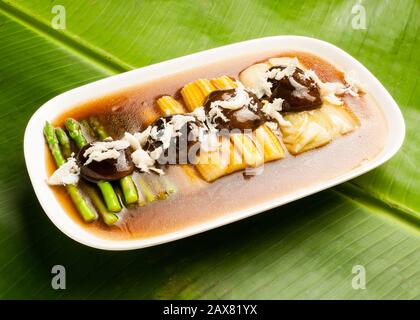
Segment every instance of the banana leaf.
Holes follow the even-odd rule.
[[[190,299],[298,299],[420,299],[420,135],[416,132],[420,116],[418,79],[420,62],[418,30],[420,26],[420,3],[415,0],[327,1],[305,0],[263,1],[242,0],[232,1],[160,1],[2,0],[0,4],[0,234],[0,298],[61,299],[83,298]],[[401,107],[407,126],[406,140],[400,152],[389,162],[377,169],[345,184],[245,220],[180,241],[132,252],[105,252],[85,247],[71,240],[57,230],[43,212],[35,196],[25,169],[22,146],[24,129],[31,115],[43,103],[61,92],[107,76],[167,59],[242,40],[280,34],[291,34],[311,36],[328,41],[346,50],[369,68],[392,94]],[[66,290],[54,290],[51,286],[53,265],[66,266]],[[353,267],[359,265],[366,269],[366,288],[357,290],[352,287]],[[352,11],[355,4],[361,4],[366,16],[365,29],[351,28],[355,15]],[[52,29],[55,4],[65,7],[65,29]]]

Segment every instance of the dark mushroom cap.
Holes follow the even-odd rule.
[[[247,106],[242,106],[242,108],[235,110],[226,109],[220,108],[223,114],[229,121],[225,122],[221,117],[214,120],[215,127],[218,129],[227,129],[229,130],[238,129],[242,130],[247,129],[255,129],[261,125],[267,120],[262,110],[262,104],[255,94],[246,90],[246,91],[251,98],[251,102],[256,106],[255,110]],[[233,97],[237,94],[235,89],[228,89],[226,90],[217,90],[210,93],[204,105],[204,109],[207,117],[211,109],[211,103],[215,101],[222,101]]]
[[[120,151],[120,156],[116,159],[106,159],[100,162],[94,161],[86,165],[87,158],[83,156],[84,152],[93,145],[91,143],[84,146],[79,152],[77,156],[77,160],[79,164],[80,168],[80,173],[82,177],[87,180],[92,182],[105,181],[111,181],[118,180],[126,176],[131,174],[134,170],[134,165],[131,159],[130,152],[126,149]]]
[[[286,76],[279,80],[269,78],[268,80],[272,85],[272,93],[268,100],[272,102],[275,98],[282,98],[284,101],[282,107],[282,111],[299,111],[310,110],[318,108],[322,105],[322,101],[318,85],[316,83],[312,78],[306,77],[303,70],[297,67],[295,71],[291,77],[300,85],[305,87],[307,89],[305,94],[303,95],[296,94],[296,89],[290,81],[289,77]],[[278,69],[284,70],[286,68],[282,66],[274,66],[269,70]]]
[[[197,142],[196,137],[191,136],[191,133],[195,128],[204,126],[201,122],[196,119],[195,121],[190,121],[183,125],[178,132],[181,134],[175,137],[172,137],[169,148],[163,151],[161,158],[164,157],[166,161],[170,164],[181,164],[192,163],[192,161],[188,156],[188,151],[192,144]],[[170,116],[165,116],[158,119],[150,126],[156,127],[158,132],[165,128],[166,123],[170,122],[175,115],[168,115]],[[144,147],[145,151],[151,152],[156,149],[162,146],[164,144],[160,141],[154,139],[150,136]],[[192,116],[190,115],[184,115],[187,116]],[[158,158],[158,162],[160,161]]]

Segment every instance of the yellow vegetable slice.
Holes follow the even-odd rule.
[[[219,137],[219,141],[220,145],[216,150],[212,151],[205,152],[201,150],[197,158],[197,162],[196,167],[200,174],[206,181],[211,182],[227,174],[229,170],[228,169],[231,158],[230,151],[234,150],[233,146],[226,137]]]
[[[237,85],[234,80],[233,80],[229,77],[225,75],[218,78],[211,79],[211,82],[214,86],[215,87],[220,90],[223,89],[232,89],[237,87]]]
[[[217,89],[216,88],[209,79],[199,79],[195,81],[190,83],[189,83],[182,88],[181,93],[188,110],[191,112],[196,108],[203,105],[209,93]]]
[[[168,115],[179,114],[185,113],[185,110],[182,104],[170,96],[161,96],[163,97],[159,98],[156,102],[158,106],[164,115]]]
[[[268,162],[280,159],[285,157],[285,153],[281,144],[279,140],[275,134],[265,125],[261,125],[261,126],[257,128],[254,132],[254,141],[256,144],[258,149],[263,153],[264,157],[264,162]]]
[[[186,85],[182,88],[181,93],[182,96],[188,111],[192,111],[197,107],[202,105],[203,104],[206,97],[201,91],[199,87],[196,85],[197,84],[193,82]]]
[[[245,163],[247,167],[256,167],[261,165],[264,161],[264,157],[260,151],[254,143],[250,136],[240,133],[234,133],[230,135],[231,141],[235,148],[239,153],[241,157],[241,161]]]

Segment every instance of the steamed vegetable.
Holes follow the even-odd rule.
[[[119,180],[121,188],[123,192],[124,199],[126,204],[133,204],[138,202],[139,198],[137,190],[131,175],[129,175]]]
[[[118,216],[110,211],[109,211],[107,207],[104,203],[100,194],[96,188],[92,185],[85,183],[87,184],[83,184],[82,188],[83,190],[87,195],[90,199],[92,203],[95,207],[97,211],[103,219],[104,223],[110,226],[114,225],[118,220]]]
[[[289,152],[293,154],[298,154],[308,150],[322,146],[328,143],[337,136],[345,134],[354,130],[359,124],[358,120],[351,110],[344,106],[340,106],[324,103],[320,109],[286,114],[284,118],[291,124],[288,126],[280,126],[281,128],[284,143]]]
[[[165,116],[166,115],[180,114],[185,113],[185,111],[183,105],[179,102],[170,96],[163,96],[156,101],[156,102],[159,107]]]
[[[84,220],[86,222],[91,222],[97,219],[97,215],[95,213],[81,194],[78,188],[74,185],[66,185],[65,187],[71,199],[77,210]],[[66,162],[61,152],[56,134],[52,125],[47,121],[44,128],[44,135],[57,167],[59,167]]]
[[[110,182],[102,181],[98,183],[98,187],[100,188],[101,192],[108,209],[113,212],[118,212],[122,209],[118,199],[118,197],[113,188]],[[87,143],[87,141],[83,134],[81,130],[80,124],[75,120],[71,118],[69,118],[65,121],[65,125],[68,131],[70,136],[75,143],[78,149],[82,149]]]
[[[211,182],[223,176],[227,175],[236,171],[245,169],[247,165],[242,156],[235,147],[233,143],[230,142],[228,137],[221,136],[219,139],[220,147],[213,151],[205,152],[201,152],[197,158],[196,168],[207,182]]]
[[[93,130],[101,141],[109,137],[109,135],[106,130],[97,117],[93,116],[90,116],[88,122]]]
[[[47,142],[57,167],[59,167],[65,163],[66,161],[64,157],[63,157],[59,146],[59,142],[52,126],[49,122],[46,122],[45,126],[44,127],[44,136]]]
[[[88,121],[89,120],[83,119],[79,121],[84,130],[89,136],[92,139],[90,140],[95,140],[96,138],[96,134],[95,132],[90,125]]]
[[[225,75],[222,76],[218,78],[214,78],[210,80],[213,85],[218,89],[230,89],[235,88],[237,87],[237,83],[236,83],[229,77]]]
[[[72,152],[71,147],[70,141],[65,131],[61,128],[56,128],[55,131],[55,133],[59,142],[63,156],[67,159],[69,157],[70,157]]]
[[[114,190],[112,184],[108,182],[102,181],[98,181],[97,185],[101,191],[102,195],[105,195],[104,198],[107,208],[112,212],[118,212],[122,210],[121,205],[118,196]]]
[[[71,138],[74,142],[76,146],[78,149],[82,149],[87,143],[87,141],[82,133],[80,124],[75,120],[71,118],[68,118],[65,122],[65,126]]]
[[[176,193],[176,189],[177,190],[175,186],[167,176],[164,175],[160,177],[160,180],[162,184],[163,185],[165,190],[168,195],[175,193]]]
[[[261,153],[263,154],[264,158],[264,162],[268,162],[280,159],[285,157],[285,153],[278,137],[264,124],[255,130],[253,135],[253,139]]]
[[[182,88],[181,93],[187,108],[189,111],[193,111],[196,108],[203,105],[209,93],[217,89],[216,88],[209,79],[199,79],[195,81],[187,84]]]

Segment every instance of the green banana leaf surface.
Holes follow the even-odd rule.
[[[420,73],[420,2],[416,0],[345,0],[327,1],[305,0],[263,1],[242,0],[232,1],[164,1],[0,0],[0,298],[56,299],[87,298],[172,299],[381,299],[420,299],[420,141],[418,129],[420,119],[420,90],[418,81]],[[26,172],[23,155],[23,134],[30,116],[47,100],[69,89],[124,71],[226,44],[259,37],[284,34],[305,35],[328,41],[344,49],[365,65],[387,88],[401,108],[408,128],[404,145],[393,159],[373,171],[347,183],[248,219],[189,238],[151,248],[127,252],[106,252],[85,247],[66,237],[49,220],[39,205]],[[54,290],[51,285],[53,265],[63,265],[66,269],[66,290]],[[354,266],[363,266],[366,272],[366,289],[355,289],[352,285]],[[52,29],[55,4],[65,7],[65,29]],[[366,17],[365,28],[354,28],[355,5],[362,6]]]

